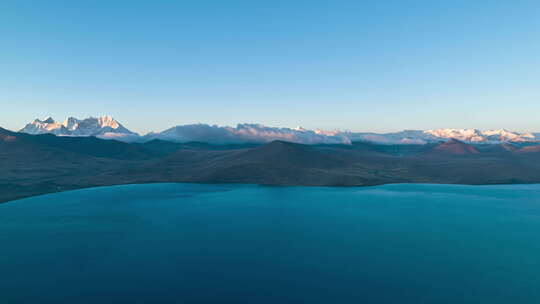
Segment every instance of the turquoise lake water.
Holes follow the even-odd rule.
[[[327,303],[540,303],[540,185],[484,186],[412,185],[392,185],[362,188],[273,187],[248,185],[150,184],[95,188],[34,197],[0,205],[0,303]]]

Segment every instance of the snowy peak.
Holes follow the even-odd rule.
[[[312,130],[300,127],[293,128],[271,127],[259,124],[239,123],[236,127],[201,124],[181,125],[156,133],[152,132],[142,137],[127,129],[120,123],[110,116],[103,116],[98,118],[92,117],[80,120],[74,117],[67,118],[62,124],[49,117],[43,120],[37,119],[25,126],[20,132],[35,134],[51,133],[60,136],[94,136],[107,139],[115,139],[123,141],[147,141],[155,139],[177,142],[188,142],[195,141],[216,144],[243,143],[266,143],[277,140],[306,144],[350,144],[354,142],[366,142],[390,145],[402,144],[411,145],[445,142],[454,139],[469,144],[535,143],[540,143],[540,133],[522,133],[501,129],[483,131],[476,129],[443,129],[421,130],[407,130],[389,133],[358,132],[335,130],[331,131],[318,129]]]
[[[55,123],[54,119],[51,117],[49,117],[44,120],[40,122],[44,123],[49,123],[47,124]]]
[[[73,117],[69,117],[63,124],[68,130],[72,131],[78,128],[79,122],[81,122],[77,119]]]
[[[484,141],[484,137],[482,134],[482,132],[476,129],[440,129],[436,130],[428,130],[424,131],[425,133],[433,136],[437,138],[441,138],[456,139],[462,141],[475,142],[479,142]]]
[[[19,131],[30,134],[42,134],[49,133],[61,136],[94,136],[104,138],[113,138],[117,139],[137,137],[137,134],[127,129],[112,117],[107,116],[96,118],[92,117],[81,120],[73,117],[67,118],[63,123],[59,123],[50,117],[44,120],[37,119],[25,126],[25,127]]]
[[[466,142],[475,143],[487,143],[510,142],[527,142],[536,141],[535,135],[528,133],[523,133],[513,132],[503,129],[482,131],[475,129],[438,129],[436,130],[426,130],[425,133],[436,138],[447,139],[455,139]]]
[[[61,123],[57,123],[53,118],[49,117],[43,120],[36,119],[32,122],[26,125],[20,132],[32,134],[38,134],[51,133],[57,135],[61,135],[59,134],[66,132],[65,128]]]
[[[492,130],[484,131],[483,134],[490,140],[505,142],[509,141],[516,142],[521,142],[534,141],[536,138],[536,136],[530,133],[518,133],[509,131],[505,129],[501,129],[497,130]]]
[[[105,116],[97,118],[92,117],[81,120],[71,117],[66,120],[63,125],[71,134],[67,135],[82,136],[102,136],[108,133],[118,133],[136,135],[124,127],[114,119],[109,116]]]
[[[115,129],[117,129],[121,127],[121,126],[115,119],[110,116],[103,116],[97,119],[100,126],[105,127],[109,127]]]

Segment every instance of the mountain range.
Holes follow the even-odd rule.
[[[249,183],[270,185],[343,186],[363,186],[393,183],[497,184],[540,183],[540,144],[532,142],[470,143],[455,139],[432,141],[421,144],[412,143],[382,144],[371,141],[352,141],[346,144],[332,142],[303,144],[280,140],[265,142],[224,142],[217,144],[193,141],[181,142],[149,138],[139,142],[125,142],[91,136],[80,136],[83,124],[79,124],[79,132],[63,136],[51,134],[31,134],[10,131],[0,128],[0,202],[46,193],[97,186],[139,183],[173,182],[224,183]],[[125,131],[109,120],[107,128]],[[320,134],[299,130],[300,134]],[[46,124],[54,124],[51,119]]]
[[[59,136],[74,136],[78,137],[93,136],[107,139],[108,138],[129,141],[136,140],[139,136],[138,134],[129,130],[113,118],[109,116],[104,116],[97,118],[92,117],[81,120],[73,117],[67,118],[64,122],[60,123],[49,117],[43,120],[37,119],[29,123],[22,129],[18,132],[36,135],[37,134],[45,134],[49,133]]]
[[[157,139],[176,142],[191,142],[196,141],[217,144],[265,143],[277,140],[306,144],[344,144],[349,145],[355,142],[368,142],[380,144],[425,144],[455,139],[468,143],[482,143],[486,144],[507,143],[535,143],[540,142],[540,133],[525,133],[515,132],[504,129],[482,131],[477,129],[446,129],[424,130],[408,130],[391,133],[381,133],[338,131],[310,130],[302,128],[282,128],[270,127],[258,124],[239,124],[235,127],[201,124],[179,125],[157,133],[150,133],[142,136],[129,130],[109,115],[97,118],[87,118],[81,120],[71,117],[62,123],[57,122],[50,117],[43,120],[37,119],[25,126],[20,132],[31,134],[44,134],[49,133],[59,136],[69,136],[74,137],[93,136],[105,139],[114,139],[126,142],[145,142]]]

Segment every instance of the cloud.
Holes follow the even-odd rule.
[[[180,125],[158,133],[150,133],[142,137],[128,130],[112,118],[106,116],[101,118],[89,118],[82,121],[71,117],[63,124],[57,123],[51,118],[44,120],[35,120],[20,131],[31,134],[51,133],[60,136],[96,136],[103,139],[110,139],[128,142],[142,142],[157,139],[178,142],[202,142],[216,144],[265,143],[276,140],[280,140],[304,144],[350,144],[354,142],[365,142],[390,145],[397,144],[423,144],[445,140],[452,138],[471,143],[528,142],[540,142],[540,133],[524,133],[512,132],[504,129],[483,131],[472,129],[407,130],[390,133],[356,132],[337,130],[330,131],[320,130],[310,130],[302,128],[290,128],[270,127],[259,124],[239,124],[235,127],[201,124]]]
[[[137,134],[118,133],[110,132],[105,132],[105,133],[95,136],[101,139],[112,140],[116,140],[126,142],[135,142],[140,141],[140,136]]]
[[[420,130],[406,130],[398,132],[380,134],[376,133],[366,133],[344,132],[340,134],[346,136],[353,142],[371,142],[381,144],[425,144],[430,141],[434,139],[434,137]]]
[[[296,129],[269,127],[258,124],[239,124],[235,127],[200,124],[192,124],[173,127],[160,133],[151,133],[145,136],[146,140],[158,139],[182,142],[198,141],[216,144],[245,143],[263,143],[277,140],[281,140],[305,144],[350,144],[351,142],[347,136],[339,134],[332,135],[320,134],[314,131],[300,128]]]

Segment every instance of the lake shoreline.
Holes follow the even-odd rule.
[[[22,194],[13,198],[5,199],[0,193],[0,204],[12,203],[19,200],[36,197],[58,193],[97,188],[135,185],[167,184],[185,184],[208,185],[248,185],[268,187],[298,187],[321,188],[365,188],[389,185],[423,185],[472,186],[476,187],[485,186],[502,186],[525,185],[535,185],[540,183],[503,183],[481,184],[468,184],[456,183],[452,184],[444,183],[385,183],[365,185],[310,185],[288,184],[266,184],[226,182],[199,182],[182,181],[178,182],[152,182],[130,183],[125,183],[109,184],[74,187],[64,186],[64,189],[53,191],[46,191],[38,192],[26,195]]]

